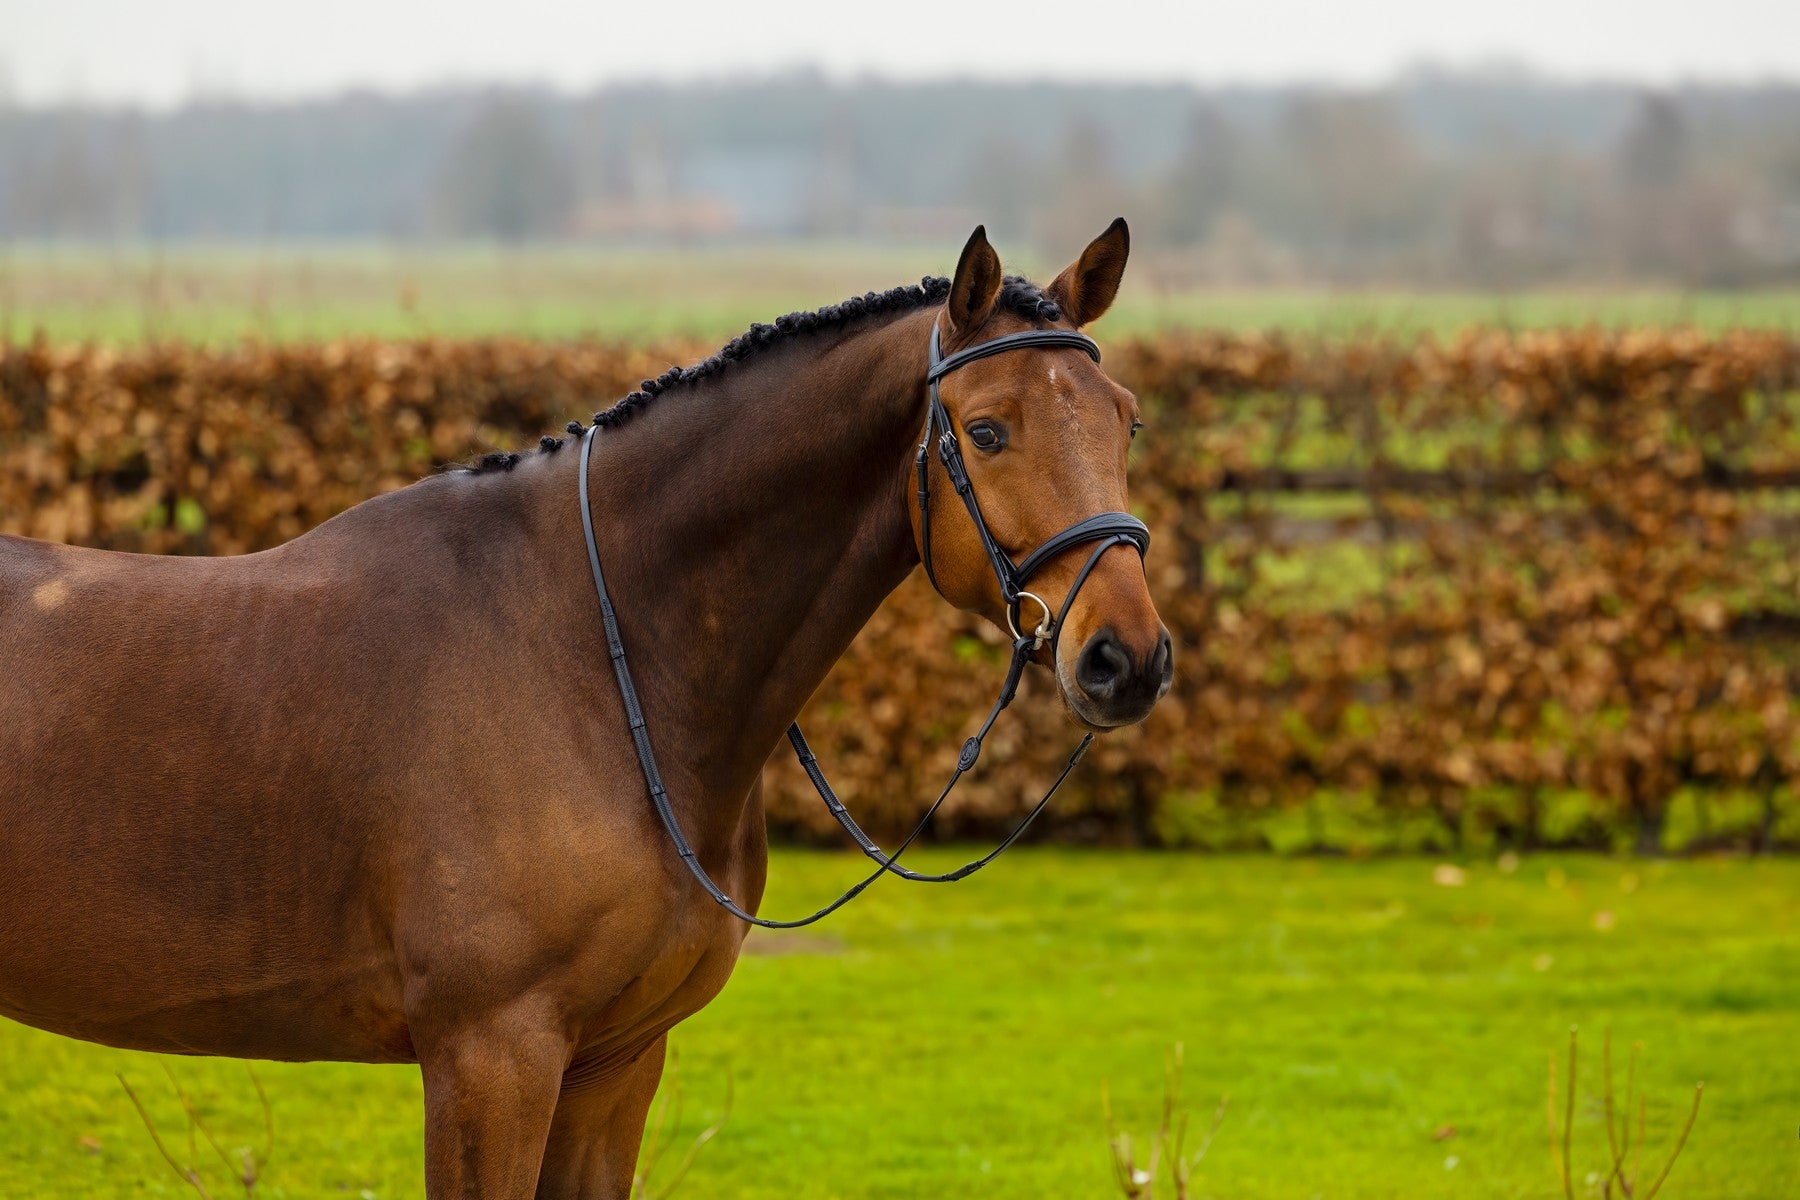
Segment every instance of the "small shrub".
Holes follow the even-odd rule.
[[[1632,1107],[1641,1042],[1634,1042],[1629,1057],[1623,1103],[1615,1109],[1610,1027],[1603,1035],[1602,1062],[1603,1113],[1609,1156],[1606,1172],[1590,1172],[1585,1178],[1590,1182],[1598,1177],[1600,1194],[1608,1200],[1651,1200],[1661,1189],[1685,1147],[1696,1120],[1704,1090],[1704,1082],[1696,1084],[1691,1107],[1665,1163],[1652,1180],[1644,1182],[1643,1169],[1647,1137],[1645,1097],[1638,1095],[1634,1131]],[[1578,1032],[1573,1026],[1569,1034],[1566,1087],[1559,1096],[1556,1053],[1549,1056],[1548,1127],[1551,1156],[1567,1200],[1574,1200],[1573,1123],[1577,1086]],[[1560,1123],[1557,1113],[1560,1097],[1562,1112]]]
[[[166,1062],[161,1066],[187,1119],[187,1154],[185,1160],[179,1159],[171,1152],[135,1091],[121,1072],[116,1076],[159,1153],[175,1174],[192,1188],[202,1200],[212,1200],[200,1169],[199,1139],[212,1149],[247,1197],[251,1198],[271,1159],[275,1141],[273,1110],[266,1092],[252,1068],[246,1062],[245,1069],[256,1092],[263,1116],[263,1137],[261,1148],[237,1147],[233,1153],[228,1153],[202,1118]]]
[[[1165,1086],[1160,1120],[1156,1132],[1147,1139],[1148,1157],[1141,1165],[1137,1160],[1138,1143],[1115,1123],[1108,1086],[1102,1084],[1102,1100],[1108,1144],[1116,1183],[1127,1200],[1152,1200],[1160,1167],[1165,1165],[1176,1200],[1188,1200],[1193,1173],[1207,1153],[1224,1118],[1229,1097],[1221,1097],[1210,1124],[1198,1148],[1190,1156],[1185,1149],[1190,1117],[1181,1100],[1184,1048],[1179,1042],[1165,1061]]]
[[[730,1116],[734,1091],[732,1076],[727,1071],[725,1098],[719,1117],[696,1135],[666,1182],[659,1187],[653,1185],[652,1179],[663,1156],[673,1143],[673,1134],[680,1127],[683,1089],[676,1052],[671,1048],[662,1082],[648,1120],[644,1143],[633,1179],[631,1193],[632,1200],[665,1200],[676,1191],[703,1147],[722,1131]]]

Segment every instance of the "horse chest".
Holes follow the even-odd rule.
[[[620,1064],[634,1059],[643,1048],[712,1001],[728,982],[741,947],[745,927],[708,901],[704,905],[690,904],[669,912],[656,923],[653,945],[635,959],[633,975],[602,1005],[590,1012],[578,1029],[576,1063],[596,1064],[587,1070],[603,1070],[605,1064]]]

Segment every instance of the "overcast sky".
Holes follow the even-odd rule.
[[[1457,65],[1509,60],[1565,77],[1658,81],[1800,78],[1800,0],[1479,0],[1256,0],[1233,3],[1027,0],[985,5],[973,0],[588,0],[313,0],[276,4],[252,0],[0,0],[0,64],[10,96],[32,104],[68,99],[174,104],[196,93],[278,97],[315,94],[357,85],[393,89],[453,81],[541,82],[572,90],[620,79],[744,76],[809,65],[843,77],[866,73],[911,80],[952,75],[1223,82],[1378,81],[1423,61]]]

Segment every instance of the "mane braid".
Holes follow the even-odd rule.
[[[676,385],[699,382],[773,344],[798,335],[837,328],[866,318],[907,312],[943,301],[949,294],[951,282],[948,278],[927,276],[917,285],[903,285],[878,294],[873,292],[813,311],[796,312],[777,318],[773,324],[756,324],[695,366],[672,368],[657,378],[644,380],[638,388],[607,409],[594,413],[594,424],[607,429],[624,423],[653,400]],[[1055,320],[1061,315],[1058,307],[1034,284],[1020,276],[1006,276],[998,304],[1028,319]]]
[[[592,417],[594,425],[603,429],[620,426],[676,385],[700,382],[770,346],[801,335],[836,329],[864,319],[908,312],[944,301],[950,293],[951,279],[928,276],[915,285],[902,285],[880,293],[872,292],[815,310],[789,313],[768,324],[757,323],[699,363],[686,367],[674,367],[655,378],[644,380],[637,389]],[[996,306],[1031,321],[1054,321],[1062,316],[1059,306],[1035,284],[1020,276],[1005,276]],[[521,461],[519,453],[491,453],[459,466],[463,470],[479,473],[509,471]],[[540,438],[540,453],[553,453],[562,444],[558,438]],[[584,431],[578,420],[568,424],[568,433],[578,437]]]

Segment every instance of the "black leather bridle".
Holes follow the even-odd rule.
[[[951,482],[968,511],[1008,608],[1009,623],[1015,640],[1022,638],[1019,620],[1022,600],[1029,598],[1043,611],[1033,636],[1033,651],[1053,639],[1075,596],[1102,554],[1113,545],[1129,542],[1137,546],[1140,556],[1148,552],[1149,532],[1142,522],[1122,511],[1093,514],[1051,537],[1015,565],[1010,556],[999,546],[981,512],[949,415],[939,396],[939,381],[965,365],[1007,351],[1034,346],[1080,348],[1098,364],[1102,355],[1092,338],[1072,330],[1032,330],[1005,335],[967,347],[945,358],[941,356],[938,326],[934,324],[930,342],[928,409],[925,432],[916,456],[921,555],[929,580],[937,587],[931,547],[929,449],[936,432],[937,452]],[[1025,590],[1027,583],[1050,561],[1072,546],[1098,542],[1055,617],[1041,598]]]
[[[950,872],[927,875],[899,865],[897,860],[918,838],[964,774],[976,764],[987,732],[1014,698],[1027,662],[1045,644],[1054,647],[1071,604],[1103,554],[1116,545],[1132,545],[1142,557],[1148,550],[1149,532],[1142,522],[1124,512],[1106,512],[1085,518],[1047,540],[1017,564],[995,539],[980,510],[950,417],[939,396],[940,379],[970,363],[1009,350],[1037,347],[1080,348],[1097,363],[1101,352],[1091,337],[1070,330],[1032,330],[999,336],[942,357],[936,324],[930,342],[926,425],[916,457],[921,558],[932,584],[937,585],[931,550],[930,454],[932,445],[970,516],[1000,587],[1014,639],[1010,664],[1000,693],[978,731],[964,742],[954,770],[939,795],[895,852],[885,853],[856,823],[830,786],[796,722],[790,725],[787,736],[803,769],[836,821],[878,865],[875,871],[810,916],[788,921],[759,918],[735,903],[708,875],[681,829],[661,777],[601,567],[589,499],[588,477],[591,448],[598,426],[592,426],[582,435],[578,491],[586,547],[610,655],[639,761],[654,809],[687,869],[714,900],[738,919],[766,928],[796,928],[814,923],[846,904],[886,873],[914,882],[939,883],[958,881],[983,868],[1018,840],[1059,789],[1095,737],[1086,733],[1045,795],[991,852]],[[1025,588],[1048,562],[1074,546],[1094,545],[1058,611]],[[1020,630],[1021,603],[1028,598],[1042,610],[1039,622],[1029,631]]]

